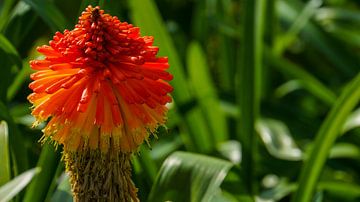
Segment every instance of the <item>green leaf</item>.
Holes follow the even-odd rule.
[[[23,1],[19,1],[14,8],[11,13],[9,21],[4,31],[6,37],[11,41],[14,46],[18,48],[19,52],[24,53],[28,53],[29,49],[32,48],[34,42],[39,36],[44,34],[48,30],[44,24],[44,23],[38,16],[31,8],[30,6]]]
[[[278,69],[280,72],[289,77],[297,80],[297,85],[300,85],[307,90],[326,104],[328,105],[332,105],[336,99],[336,95],[327,87],[318,80],[318,79],[298,65],[282,57],[278,57],[274,55],[268,51],[265,52],[266,59],[270,61],[271,65]]]
[[[129,2],[132,13],[133,20],[136,26],[140,26],[142,34],[153,36],[155,40],[154,44],[159,46],[160,50],[159,55],[164,55],[168,56],[169,60],[170,67],[169,71],[174,75],[174,79],[171,83],[176,90],[172,93],[177,103],[180,104],[185,103],[191,100],[192,96],[190,94],[184,71],[183,65],[177,52],[173,42],[169,33],[166,28],[164,23],[154,1],[150,0],[142,1],[144,0],[133,0]]]
[[[25,2],[31,6],[46,23],[52,30],[53,32],[57,31],[61,31],[65,29],[69,24],[66,19],[60,11],[55,5],[54,3],[44,0],[24,0],[24,2]]]
[[[350,115],[347,119],[344,125],[342,130],[342,134],[343,134],[349,131],[358,127],[360,127],[360,108],[356,110],[350,114]]]
[[[343,201],[345,200],[348,201],[358,201],[360,197],[360,186],[356,184],[338,181],[323,181],[319,183],[318,189],[326,191],[326,193],[330,194],[333,196],[335,196]]]
[[[9,14],[10,14],[12,8],[17,1],[15,0],[5,0],[0,2],[0,31],[1,33],[3,29],[7,22],[9,18]]]
[[[200,109],[195,107],[190,109],[187,106],[193,102],[193,97],[190,92],[187,80],[185,76],[184,69],[179,56],[169,33],[153,0],[131,0],[129,3],[135,25],[140,27],[143,34],[154,36],[155,39],[154,44],[160,47],[159,55],[168,55],[170,67],[169,71],[175,76],[171,83],[175,90],[172,94],[180,111],[180,115],[184,116],[184,117],[189,133],[180,133],[186,135],[183,139],[188,139],[186,147],[193,151],[208,152],[216,146],[211,141],[204,117],[202,115]]]
[[[316,189],[318,191],[324,192],[327,199],[338,201],[356,201],[360,195],[360,186],[355,184],[346,182],[338,181],[320,181]],[[261,193],[260,196],[261,199],[266,201],[270,200],[277,201],[282,201],[285,196],[287,196],[296,190],[298,186],[296,183],[289,183],[286,179],[281,179],[279,183],[275,187],[266,190]],[[337,196],[335,197],[332,196]]]
[[[6,100],[6,96],[7,88],[10,84],[12,79],[14,76],[17,69],[14,69],[15,65],[20,69],[22,65],[20,57],[13,45],[1,34],[0,35],[0,59],[1,57],[0,64],[0,99],[4,101]]]
[[[40,156],[39,160],[37,164],[38,168],[41,168],[41,172],[37,175],[29,185],[27,189],[23,200],[24,202],[43,201],[46,197],[46,195],[54,177],[61,155],[59,149],[56,152],[53,145],[49,143],[48,143],[46,144],[45,144],[40,155]],[[36,190],[42,190],[41,194]]]
[[[299,181],[299,187],[292,201],[301,202],[310,201],[314,192],[315,188],[323,167],[328,156],[331,148],[340,133],[343,126],[348,116],[353,109],[357,104],[360,98],[360,74],[358,74],[344,90],[341,95],[335,103],[330,112],[321,126],[316,138],[308,159],[304,163],[301,173]]]
[[[337,143],[332,147],[330,151],[329,158],[347,158],[356,159],[360,160],[360,148],[357,146],[353,144],[347,143]]]
[[[146,147],[148,146],[142,145],[140,147],[139,156],[137,156],[137,158],[142,168],[146,174],[148,179],[153,183],[156,177],[156,173],[158,169],[158,168],[154,160],[151,158],[149,148]]]
[[[209,201],[214,195],[224,179],[233,164],[227,161],[207,156],[184,152],[175,152],[165,160],[150,193],[149,200],[150,202],[165,201],[181,202],[182,201],[196,202]]]
[[[22,65],[22,61],[21,58],[18,53],[15,47],[8,41],[6,37],[1,34],[0,35],[0,49],[9,56],[10,60],[19,67],[23,66]]]
[[[37,173],[39,173],[41,169],[39,168],[33,168],[23,173],[12,180],[6,184],[0,187],[0,202],[6,202],[10,200],[20,192],[23,188],[27,186],[27,185]]]
[[[279,40],[277,40],[274,49],[276,55],[281,55],[286,48],[295,40],[298,34],[304,27],[309,21],[314,14],[321,5],[321,0],[311,0],[307,2],[307,3],[303,8],[289,29],[283,36],[279,36]]]
[[[265,190],[261,192],[259,197],[264,200],[266,201],[268,200],[281,201],[284,197],[288,195],[292,192],[297,188],[297,184],[293,183],[289,183],[286,179],[278,179],[279,181],[275,187]],[[277,178],[277,176],[270,176],[273,177]]]
[[[16,175],[22,172],[23,172],[29,168],[28,163],[29,165],[28,155],[27,151],[25,147],[25,141],[21,135],[21,133],[18,127],[15,123],[13,119],[10,115],[7,107],[0,99],[0,119],[2,119],[6,121],[7,122],[10,136],[9,137],[9,144],[10,152],[12,155],[12,160],[11,162],[13,166],[12,167],[14,174]]]
[[[309,46],[313,47],[330,62],[343,74],[349,77],[357,73],[358,68],[359,60],[357,56],[351,53],[354,53],[348,50],[344,47],[342,43],[331,37],[323,32],[316,24],[311,21],[309,21],[304,27],[301,33],[301,36],[304,41],[308,43]],[[278,6],[278,11],[280,16],[286,23],[290,23],[294,21],[298,15],[298,12],[303,8],[302,1],[279,1]]]
[[[207,120],[208,126],[211,130],[213,137],[213,141],[216,143],[220,143],[228,138],[228,132],[225,117],[220,107],[220,102],[217,95],[216,89],[211,77],[206,61],[205,55],[202,50],[200,44],[194,42],[189,45],[187,58],[190,80],[193,85],[194,90],[204,116]]]
[[[262,62],[263,50],[263,30],[266,23],[265,22],[264,10],[266,7],[266,1],[262,0],[255,1],[251,0],[245,0],[243,3],[243,11],[241,16],[242,20],[242,42],[241,51],[239,51],[239,59],[237,67],[237,74],[236,81],[238,85],[236,91],[236,96],[238,103],[238,111],[240,111],[237,122],[237,137],[241,144],[242,148],[242,162],[241,176],[244,180],[248,193],[251,197],[255,196],[258,188],[255,179],[255,175],[256,166],[255,155],[257,152],[257,137],[255,131],[255,123],[259,113],[260,108],[261,86],[261,78],[263,66]]]
[[[302,159],[302,152],[295,143],[293,139],[289,130],[285,124],[279,121],[271,119],[259,119],[256,125],[257,130],[261,138],[264,143],[266,148],[270,154],[280,159],[286,160],[297,161]]]
[[[62,174],[59,180],[59,184],[51,199],[51,202],[72,202],[73,200],[71,189],[71,186],[69,180],[69,176],[65,173]]]
[[[235,164],[240,164],[241,162],[242,153],[241,152],[241,143],[235,140],[230,140],[219,144],[218,146],[218,150],[221,155],[227,159]]]
[[[318,21],[319,21],[340,20],[348,22],[360,23],[360,12],[355,10],[348,9],[337,7],[339,8],[335,8],[325,7],[317,10],[315,17]]]
[[[23,62],[22,68],[16,75],[13,82],[11,84],[8,89],[7,94],[7,100],[10,101],[13,99],[16,94],[20,89],[21,88],[23,83],[28,79],[31,72],[31,67],[30,69],[29,63],[27,59],[26,58]]]
[[[4,184],[10,180],[11,179],[10,160],[9,144],[8,135],[9,137],[8,131],[8,127],[6,122],[4,121],[0,121],[0,157],[2,164],[1,162],[0,171],[1,175],[0,176],[0,186]]]

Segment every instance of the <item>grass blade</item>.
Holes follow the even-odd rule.
[[[16,49],[6,38],[6,37],[1,34],[0,35],[0,49],[9,56],[9,59],[20,68],[22,64],[21,59],[21,58],[18,53]]]
[[[159,46],[160,50],[159,55],[168,55],[170,67],[169,71],[174,75],[174,79],[171,83],[176,90],[172,93],[178,103],[181,104],[189,102],[192,98],[189,91],[184,71],[184,68],[178,55],[175,47],[170,35],[166,29],[159,12],[154,1],[150,0],[143,1],[141,0],[133,0],[129,2],[133,15],[133,19],[137,26],[141,27],[141,33],[155,37],[155,44]]]
[[[184,133],[189,136],[183,138],[190,140],[191,145],[188,146],[192,151],[209,152],[214,146],[210,139],[209,132],[204,119],[199,108],[193,107],[192,103],[194,99],[189,90],[189,88],[182,63],[169,33],[166,29],[165,25],[162,20],[159,12],[154,1],[150,0],[143,1],[141,0],[133,0],[129,2],[132,13],[133,20],[137,26],[141,27],[141,32],[147,35],[154,36],[156,45],[160,47],[159,55],[168,55],[170,67],[169,71],[175,76],[171,83],[175,90],[172,94],[176,102],[176,104],[179,109],[181,115],[183,115],[188,128],[191,135]]]
[[[153,183],[155,181],[156,175],[158,168],[154,160],[151,158],[149,149],[147,146],[143,145],[141,146],[140,147],[140,151],[138,156],[136,156],[142,168],[146,174],[148,179]]]
[[[260,87],[261,86],[260,82],[262,55],[262,35],[264,24],[262,18],[265,1],[261,0],[256,1],[248,0],[244,1],[242,17],[243,21],[242,33],[243,39],[242,49],[240,53],[240,62],[237,73],[238,75],[237,80],[238,84],[237,93],[240,115],[238,121],[238,138],[240,141],[243,149],[241,154],[243,154],[241,175],[247,187],[247,191],[250,195],[254,195],[257,189],[254,177],[255,163],[255,155],[257,150],[256,143],[255,122],[259,112],[259,99],[261,90]]]
[[[23,202],[43,201],[46,197],[47,192],[51,184],[53,178],[55,174],[57,166],[58,166],[60,158],[60,150],[54,151],[54,146],[48,143],[46,144],[45,144],[42,151],[37,165],[41,170],[41,171],[34,179],[29,185],[26,191]],[[42,190],[41,194],[36,190]]]
[[[0,174],[1,172],[0,179],[0,186],[4,184],[10,180],[11,178],[10,161],[10,157],[8,137],[8,127],[6,122],[5,121],[1,121],[0,124],[0,157],[2,164],[0,167]]]
[[[281,35],[281,40],[278,40],[274,47],[275,49],[274,51],[276,55],[281,55],[286,48],[295,40],[298,34],[304,27],[309,21],[314,14],[321,5],[322,1],[320,0],[311,0],[307,2],[307,3],[294,21],[293,23],[287,32],[282,36]]]
[[[8,125],[9,133],[10,134],[9,138],[10,154],[11,152],[13,158],[12,159],[11,163],[13,163],[14,175],[16,175],[27,170],[29,167],[29,162],[26,149],[24,145],[25,144],[22,136],[18,127],[15,123],[13,119],[10,115],[8,111],[8,109],[4,103],[0,101],[0,119],[2,119],[6,121]]]
[[[360,74],[358,74],[356,78],[352,80],[350,84],[346,87],[341,95],[335,103],[333,107],[320,128],[315,140],[312,151],[311,151],[308,159],[304,163],[301,173],[299,181],[299,186],[293,198],[293,202],[304,202],[311,201],[311,197],[312,197],[318,180],[325,162],[329,154],[330,150],[341,131],[344,124],[348,116],[353,109],[357,104],[360,98]]]
[[[51,29],[54,33],[56,31],[65,29],[69,24],[66,19],[60,11],[55,5],[54,3],[49,3],[48,1],[44,0],[23,0],[32,7],[46,23]]]
[[[60,181],[58,186],[56,190],[51,199],[51,202],[73,202],[73,198],[71,190],[71,186],[69,181],[69,177],[68,175],[64,173],[59,180]]]
[[[324,103],[328,105],[332,105],[335,101],[336,99],[336,95],[327,87],[323,84],[315,77],[294,63],[284,58],[280,57],[276,57],[276,56],[271,54],[270,51],[266,51],[265,55],[267,60],[270,61],[271,65],[278,69],[279,71],[289,77],[299,80],[304,88],[324,102]]]
[[[2,2],[0,2],[0,32],[2,31],[6,24],[9,18],[10,14],[12,8],[16,2],[15,0],[5,0]]]
[[[31,68],[30,68],[28,60],[27,59],[23,61],[23,65],[22,68],[16,75],[13,82],[12,83],[8,88],[7,95],[7,100],[10,101],[12,100],[18,91],[29,76],[31,72]]]
[[[6,184],[1,187],[0,188],[0,202],[6,202],[10,200],[20,192],[32,179],[41,169],[39,168],[34,168],[32,169],[27,171],[18,176]]]
[[[357,73],[359,61],[358,57],[355,55],[345,47],[344,47],[342,43],[326,34],[314,23],[310,20],[304,27],[301,33],[301,36],[304,41],[308,43],[309,46],[313,47],[326,58],[336,67],[338,71],[349,78],[350,78]],[[289,23],[294,21],[298,15],[298,11],[303,7],[301,1],[279,1],[278,7],[280,16],[283,20]]]
[[[6,98],[7,88],[11,83],[12,78],[14,77],[15,73],[18,70],[15,67],[21,68],[22,63],[19,55],[14,47],[7,39],[7,38],[0,34],[0,68],[1,66],[0,73],[0,99],[6,102]]]
[[[190,44],[187,58],[190,77],[191,82],[195,91],[196,96],[199,102],[201,108],[204,113],[204,117],[207,118],[207,122],[212,133],[214,142],[219,143],[225,141],[228,137],[228,133],[225,116],[220,108],[220,103],[217,95],[216,90],[210,75],[208,65],[207,67],[205,55],[202,50],[200,44],[194,42]]]
[[[157,179],[151,191],[148,202],[167,201],[171,201],[178,202],[182,201],[197,202],[203,202],[210,201],[221,184],[223,180],[232,166],[232,163],[219,159],[196,154],[183,152],[175,152],[166,159],[157,177]]]

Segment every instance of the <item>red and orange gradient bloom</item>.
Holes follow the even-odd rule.
[[[87,147],[94,150],[99,149],[103,152],[108,152],[110,148],[123,152],[132,152],[155,131],[158,126],[164,124],[166,120],[167,107],[165,105],[171,101],[169,94],[173,89],[166,81],[172,80],[173,76],[166,71],[169,66],[167,57],[156,57],[159,48],[153,45],[153,37],[140,37],[139,28],[125,22],[120,22],[118,18],[105,14],[103,10],[89,6],[81,15],[77,24],[73,30],[65,30],[63,34],[58,31],[48,45],[41,46],[36,49],[46,57],[41,60],[34,60],[30,62],[31,68],[37,71],[31,75],[32,82],[29,86],[34,92],[27,97],[33,105],[32,115],[37,119],[37,124],[51,118],[44,130],[45,137],[49,137],[57,143],[63,145],[67,151],[79,151]]]

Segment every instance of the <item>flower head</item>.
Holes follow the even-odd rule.
[[[164,124],[167,110],[165,104],[171,102],[171,98],[168,94],[174,89],[166,82],[172,80],[172,75],[165,71],[169,66],[167,57],[156,57],[159,48],[153,45],[153,37],[148,36],[140,37],[139,28],[125,22],[120,22],[118,18],[105,14],[103,10],[89,6],[81,15],[77,24],[73,30],[66,30],[62,33],[57,32],[48,45],[40,46],[37,50],[44,55],[44,59],[30,61],[31,68],[37,71],[31,75],[32,82],[29,86],[34,92],[27,97],[33,105],[32,113],[39,123],[51,117],[44,131],[45,137],[49,137],[56,142],[63,145],[68,151],[76,151],[88,147],[106,152],[111,148],[125,152],[133,151],[156,130],[158,126]]]

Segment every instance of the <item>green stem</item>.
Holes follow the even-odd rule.
[[[248,189],[248,193],[253,196],[257,193],[257,186],[255,178],[255,173],[256,167],[255,162],[255,156],[257,149],[257,139],[255,131],[255,122],[259,112],[260,84],[262,58],[263,16],[263,10],[265,7],[265,0],[244,0],[242,19],[243,19],[242,36],[242,49],[240,53],[240,63],[238,69],[238,74],[237,78],[238,84],[238,93],[239,109],[240,109],[238,137],[242,145],[242,164],[241,175]]]
[[[327,158],[330,150],[336,139],[340,133],[343,126],[348,116],[357,104],[360,98],[360,74],[358,74],[356,78],[346,87],[341,95],[335,103],[329,114],[326,118],[321,127],[316,137],[315,142],[310,153],[309,158],[305,160],[300,176],[299,185],[298,189],[294,196],[292,200],[294,202],[306,202],[310,201],[314,193],[318,180]]]

